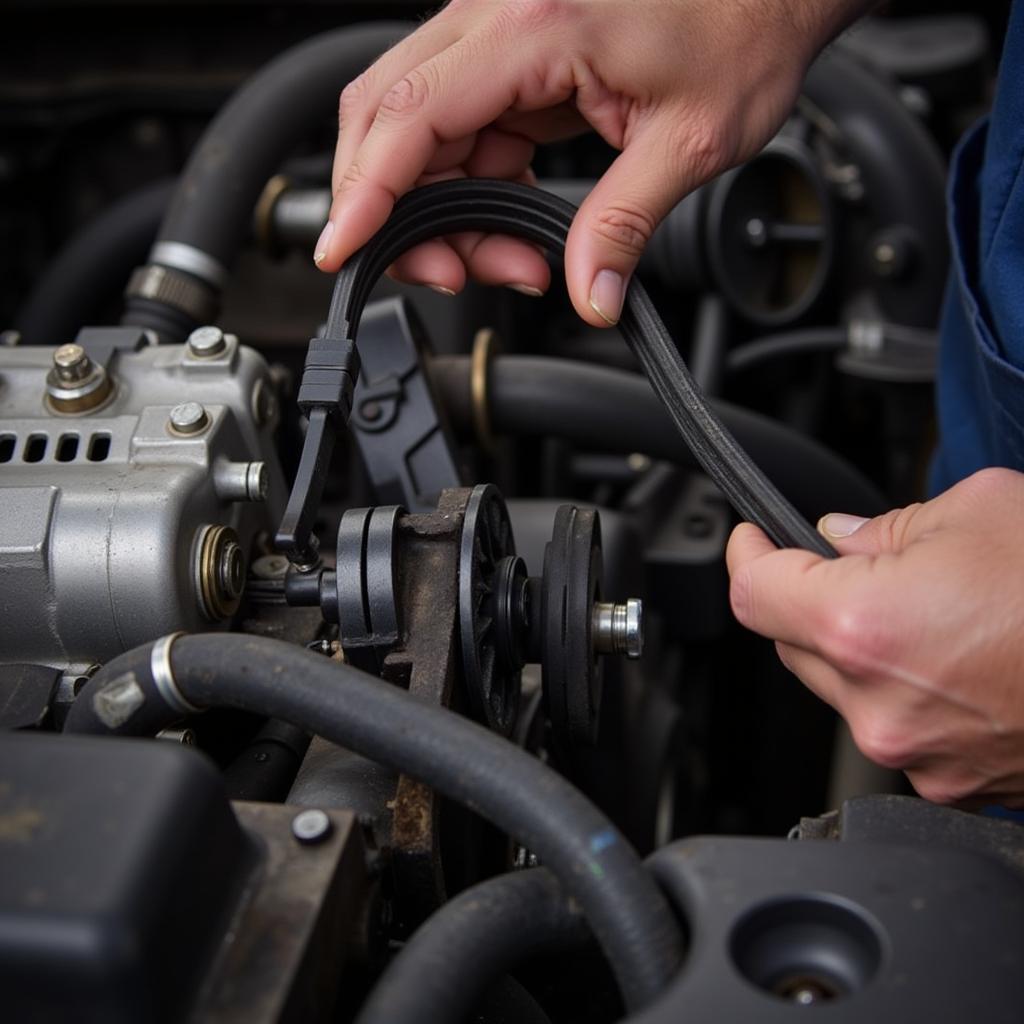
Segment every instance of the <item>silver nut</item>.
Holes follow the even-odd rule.
[[[208,425],[208,416],[203,406],[197,402],[186,402],[173,407],[169,415],[169,423],[172,430],[178,434],[189,435],[201,432]]]
[[[253,461],[248,464],[246,479],[246,493],[250,501],[262,501],[266,498],[268,487],[268,480],[266,466],[263,461]]]
[[[197,328],[190,333],[187,343],[189,354],[196,358],[212,358],[222,353],[227,348],[227,342],[224,332],[214,324]]]
[[[324,811],[317,809],[311,809],[300,812],[292,821],[292,834],[297,841],[305,845],[313,845],[321,842],[328,838],[332,831],[331,819]]]
[[[643,625],[642,602],[638,599],[630,599],[623,603],[609,603],[599,602],[594,605],[592,616],[592,640],[595,652],[602,654],[624,654],[627,658],[634,659],[641,657],[643,649]]]
[[[71,343],[63,345],[56,349],[53,356],[53,365],[57,379],[63,383],[74,384],[84,380],[92,373],[93,367],[91,362],[83,347],[77,344]]]
[[[622,648],[628,659],[638,659],[642,656],[644,642],[642,601],[638,599],[628,599],[625,605]]]

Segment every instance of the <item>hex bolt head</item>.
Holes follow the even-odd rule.
[[[332,821],[324,811],[317,809],[308,809],[297,814],[291,824],[292,834],[297,841],[304,845],[314,845],[325,841],[332,833]]]
[[[60,382],[73,385],[87,378],[93,370],[93,366],[84,349],[78,344],[71,343],[63,345],[56,349],[53,356],[53,364],[56,377]]]
[[[197,328],[191,332],[187,340],[188,352],[193,358],[212,358],[222,353],[227,348],[227,342],[224,332],[214,324]]]
[[[171,429],[178,434],[187,435],[198,434],[208,425],[208,416],[203,406],[197,402],[190,401],[177,405],[170,411],[169,422]]]

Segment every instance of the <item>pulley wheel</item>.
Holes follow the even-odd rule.
[[[498,573],[503,561],[515,555],[514,538],[506,505],[497,488],[487,483],[473,488],[465,513],[460,551],[459,576],[459,611],[463,669],[468,695],[474,716],[496,732],[509,736],[517,720],[520,697],[521,675],[519,668],[498,655],[499,637],[497,619]]]
[[[552,725],[557,734],[573,744],[591,745],[596,740],[603,674],[592,636],[592,616],[595,603],[601,599],[603,565],[599,517],[596,511],[563,504],[556,513],[552,538],[545,550],[542,598],[543,646],[543,688]]]

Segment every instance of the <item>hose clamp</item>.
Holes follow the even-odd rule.
[[[167,305],[184,313],[197,323],[210,323],[217,308],[215,291],[201,279],[169,267],[151,263],[137,269],[132,273],[124,294],[126,299],[139,298]]]
[[[162,241],[154,245],[149,256],[149,262],[184,272],[205,282],[217,290],[222,290],[228,282],[228,272],[220,262],[205,252],[189,244],[173,241]]]
[[[180,631],[163,637],[154,644],[151,655],[150,668],[155,687],[166,705],[182,715],[199,714],[203,709],[189,702],[182,693],[175,679],[170,659],[171,648],[176,639],[187,634]]]

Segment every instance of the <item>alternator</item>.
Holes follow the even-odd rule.
[[[154,346],[139,328],[84,329],[72,345],[0,349],[0,663],[29,662],[62,668],[88,666],[175,630],[209,629],[227,620],[237,609],[244,584],[247,556],[258,533],[270,529],[280,516],[285,496],[283,476],[270,440],[277,415],[275,394],[264,359],[215,327],[198,329],[184,346]]]

